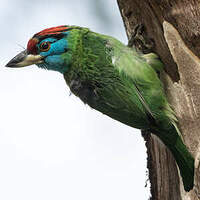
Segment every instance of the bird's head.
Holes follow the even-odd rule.
[[[69,66],[71,61],[70,46],[68,40],[68,38],[73,27],[65,26],[59,26],[57,27],[49,28],[42,31],[36,34],[29,40],[27,45],[27,49],[23,51],[14,57],[6,66],[7,67],[16,68],[28,66],[34,64],[36,64],[38,67],[47,69],[61,72],[62,73],[66,72]]]

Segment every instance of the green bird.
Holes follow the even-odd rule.
[[[16,56],[5,66],[10,67],[22,67],[34,64],[41,68],[58,71],[63,74],[65,80],[71,91],[77,96],[86,104],[104,114],[129,126],[140,129],[150,131],[160,138],[162,142],[166,145],[173,155],[179,168],[182,178],[185,190],[189,191],[193,188],[194,176],[194,159],[183,142],[176,124],[177,120],[173,111],[166,98],[162,84],[156,72],[163,70],[163,65],[156,54],[152,53],[145,55],[137,52],[132,48],[128,47],[112,37],[93,32],[86,28],[75,26],[59,26],[44,30],[34,35],[29,41],[27,45],[27,49]]]

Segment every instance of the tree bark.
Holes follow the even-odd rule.
[[[200,65],[200,1],[198,0],[117,0],[125,26],[128,38],[130,39],[137,24],[143,24],[146,31],[147,38],[152,38],[148,41],[153,41],[152,51],[158,54],[165,65],[165,71],[161,76],[168,99],[174,109],[179,122],[179,128],[182,134],[184,142],[195,159],[195,186],[190,192],[186,193],[183,188],[182,182],[174,160],[171,154],[155,135],[143,134],[145,139],[147,148],[149,176],[151,184],[151,192],[153,200],[195,200],[200,199],[200,177],[199,173],[200,169],[199,165],[200,155],[200,132],[199,134],[200,126]]]

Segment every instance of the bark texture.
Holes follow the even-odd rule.
[[[195,185],[193,190],[188,193],[184,191],[175,162],[171,154],[159,140],[156,136],[152,135],[143,134],[146,142],[148,157],[148,164],[151,186],[152,200],[195,200],[200,199],[200,169],[199,165],[200,155],[200,72],[200,11],[200,0],[118,0],[120,10],[126,29],[128,38],[130,39],[137,24],[144,24],[146,31],[146,36],[149,42],[154,44],[151,50],[157,53],[165,65],[165,72],[161,75],[169,101],[174,109],[176,113],[179,122],[179,126],[185,143],[195,158]]]

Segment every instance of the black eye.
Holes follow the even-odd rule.
[[[44,42],[42,43],[41,43],[40,47],[40,51],[43,51],[44,52],[49,50],[51,45],[49,42]]]

